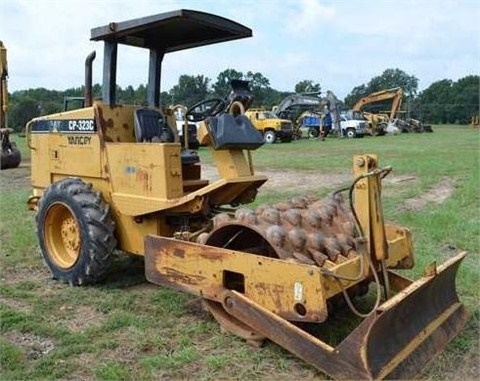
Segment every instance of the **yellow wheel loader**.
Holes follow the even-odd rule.
[[[218,169],[219,179],[211,182],[203,178],[198,155],[180,146],[172,110],[160,108],[160,73],[162,58],[168,52],[252,36],[250,28],[218,16],[190,10],[180,10],[92,29],[92,40],[104,41],[103,100],[92,104],[91,83],[92,54],[86,60],[85,108],[34,119],[27,126],[27,136],[32,158],[32,194],[28,201],[30,208],[36,210],[37,231],[42,255],[54,278],[76,286],[99,282],[108,272],[113,250],[117,249],[144,257],[146,278],[151,282],[200,296],[210,312],[226,330],[256,344],[268,338],[335,379],[411,378],[415,376],[461,329],[469,316],[455,293],[456,270],[466,253],[459,254],[440,266],[431,266],[420,280],[413,281],[399,274],[397,270],[413,267],[412,241],[409,229],[384,223],[381,203],[381,180],[392,168],[381,168],[375,154],[354,156],[352,185],[322,200],[306,196],[250,209],[244,206],[254,200],[259,188],[268,180],[265,176],[255,174],[251,151],[263,146],[263,138],[244,114],[252,102],[252,96],[245,83],[236,84],[225,99],[206,100],[187,110],[187,119],[201,124],[198,133],[199,144],[208,146]],[[115,100],[117,49],[120,44],[149,49],[148,107],[117,104]],[[364,320],[336,347],[300,328],[305,324],[329,324],[328,319],[344,302]],[[359,313],[356,299],[367,293],[371,284],[376,301],[368,313]]]

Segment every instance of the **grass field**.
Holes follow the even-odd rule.
[[[220,379],[259,380],[326,379],[323,374],[271,342],[261,349],[251,347],[241,340],[222,332],[218,324],[203,311],[198,300],[190,296],[149,284],[144,279],[142,261],[120,254],[106,282],[93,287],[73,288],[52,280],[42,262],[35,234],[34,213],[27,211],[26,203],[29,193],[29,156],[25,149],[25,140],[17,137],[17,141],[24,151],[21,168],[0,172],[0,270],[0,379],[5,380],[63,379],[68,380],[138,380],[181,379],[216,380]],[[479,353],[480,227],[480,133],[469,128],[454,126],[436,126],[434,134],[413,134],[357,139],[302,140],[290,143],[265,146],[253,153],[256,169],[270,175],[273,184],[260,191],[256,204],[283,200],[302,192],[323,195],[348,183],[354,154],[377,153],[382,165],[392,165],[395,171],[384,180],[383,197],[386,219],[410,228],[413,235],[417,266],[406,275],[419,276],[425,266],[435,260],[440,262],[462,250],[470,252],[459,270],[457,281],[458,293],[472,315],[465,329],[420,375],[420,379],[476,379],[480,377]],[[211,164],[207,149],[201,148],[202,163]],[[328,333],[337,341],[335,330]]]

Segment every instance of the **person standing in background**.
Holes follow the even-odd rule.
[[[320,133],[320,137],[322,141],[324,141],[328,135],[332,128],[332,117],[329,109],[327,105],[325,105],[324,108],[324,115],[322,119],[322,124]]]

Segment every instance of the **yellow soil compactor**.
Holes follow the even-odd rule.
[[[455,292],[456,271],[465,253],[455,256],[442,265],[429,267],[423,277],[413,282],[395,271],[414,266],[411,235],[409,229],[384,223],[381,203],[381,179],[392,169],[380,167],[375,154],[354,156],[352,185],[324,199],[306,196],[250,209],[243,205],[253,202],[266,177],[255,173],[251,152],[263,144],[262,136],[243,114],[253,100],[248,85],[241,81],[232,82],[232,92],[224,99],[207,100],[191,107],[185,114],[189,122],[200,122],[197,139],[210,148],[220,179],[212,181],[203,178],[197,152],[182,148],[177,135],[175,116],[171,109],[159,107],[161,61],[166,53],[251,36],[252,30],[228,19],[198,11],[179,10],[92,29],[92,40],[104,41],[102,102],[92,102],[91,70],[94,53],[86,59],[85,108],[33,119],[27,126],[27,141],[31,152],[33,193],[28,201],[30,208],[36,211],[37,233],[43,257],[54,278],[78,286],[96,283],[107,274],[114,249],[145,257],[145,273],[150,282],[171,287],[203,298],[208,309],[225,329],[255,344],[268,338],[335,379],[407,378],[415,376],[462,328],[468,315]],[[148,49],[150,53],[147,91],[148,107],[117,104],[115,100],[117,49],[120,44]],[[302,329],[302,323],[327,323],[328,318],[343,302],[364,319],[338,346],[333,346]],[[355,299],[367,293],[371,283],[376,300],[370,313],[361,314],[355,307]]]

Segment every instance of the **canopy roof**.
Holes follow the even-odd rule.
[[[102,27],[92,28],[91,33],[91,40],[99,41],[99,40],[150,49],[167,53],[227,41],[244,38],[252,36],[252,30],[236,22],[222,17],[204,12],[182,9],[146,17],[110,24]]]

